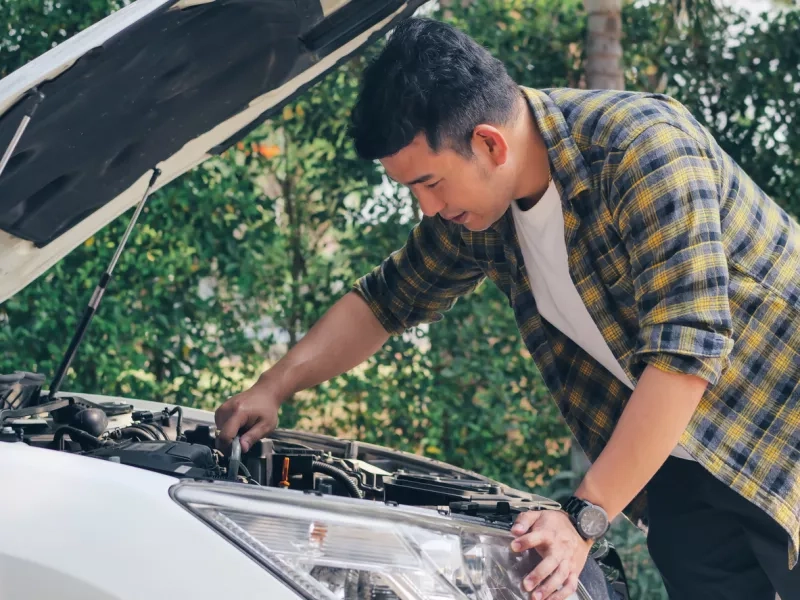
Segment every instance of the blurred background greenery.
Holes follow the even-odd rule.
[[[212,158],[153,195],[63,388],[157,400],[211,409],[243,388],[296,341],[354,281],[402,244],[418,214],[407,192],[394,186],[375,164],[359,161],[345,133],[364,61],[378,49],[373,48],[342,66],[220,157]],[[557,496],[571,487],[582,465],[572,458],[572,439],[519,337],[507,302],[490,283],[456,305],[440,325],[419,328],[391,341],[360,369],[299,395],[282,410],[281,426],[345,435],[434,457],[477,471],[520,488]],[[706,0],[620,1],[621,82],[627,89],[665,92],[684,102],[763,189],[795,215],[800,214],[800,134],[797,127],[800,84],[800,12],[793,8],[757,15]],[[520,84],[536,87],[586,87],[590,0],[454,0],[430,7],[432,15],[461,27],[500,58]],[[52,375],[96,281],[113,252],[127,221],[123,218],[97,233],[34,283],[0,306],[0,373],[23,369]],[[126,3],[119,1],[0,0],[0,77],[5,75]],[[661,580],[650,562],[642,534],[622,521],[613,530],[637,599],[666,598]]]

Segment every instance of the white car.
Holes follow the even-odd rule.
[[[512,553],[509,527],[519,511],[559,509],[559,504],[447,464],[369,444],[280,429],[242,455],[236,443],[229,457],[216,450],[213,413],[140,400],[59,391],[62,381],[138,215],[138,211],[94,294],[57,374],[0,374],[0,600],[219,598],[390,600],[522,599],[521,579],[540,561],[535,552]],[[335,65],[412,14],[425,0],[139,0],[34,60],[0,82],[0,303],[25,286],[85,239],[157,189],[215,153],[223,151]],[[596,600],[628,598],[617,555],[604,546],[587,563],[575,599]]]

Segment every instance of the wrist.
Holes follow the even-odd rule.
[[[585,475],[579,486],[574,492],[574,496],[593,503],[594,504],[603,505],[605,500],[602,493],[595,485],[592,469],[590,468]]]
[[[566,502],[562,508],[563,512],[567,515],[580,536],[587,542],[589,546],[593,543],[602,539],[606,534],[610,527],[610,520],[608,515],[604,508],[581,497],[577,494],[572,496]]]
[[[610,520],[614,519],[621,511],[618,500],[614,498],[613,494],[610,495],[604,491],[603,486],[595,475],[593,468],[590,468],[574,493],[574,496],[581,499],[603,508]]]
[[[287,386],[286,376],[279,372],[275,372],[275,367],[261,374],[253,386],[267,401],[272,402],[280,406],[295,392]]]

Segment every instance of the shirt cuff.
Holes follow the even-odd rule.
[[[374,275],[368,274],[354,283],[352,289],[368,306],[374,315],[379,321],[387,333],[394,336],[402,334],[406,329],[405,325],[392,315],[392,313],[377,299],[369,291],[368,279]]]
[[[643,327],[639,335],[640,346],[636,353],[644,362],[667,372],[695,375],[715,385],[729,364],[729,356],[733,346],[733,340],[725,335],[691,327],[668,324]]]

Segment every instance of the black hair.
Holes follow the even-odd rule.
[[[408,145],[420,131],[424,133],[431,148],[436,153],[445,145],[466,157],[472,157],[471,137],[475,127],[482,123],[503,125],[514,117],[521,92],[501,62],[466,34],[447,24],[429,19],[411,18],[396,26],[379,56],[365,69],[358,100],[352,112],[350,129],[358,156],[368,160],[390,156]]]

